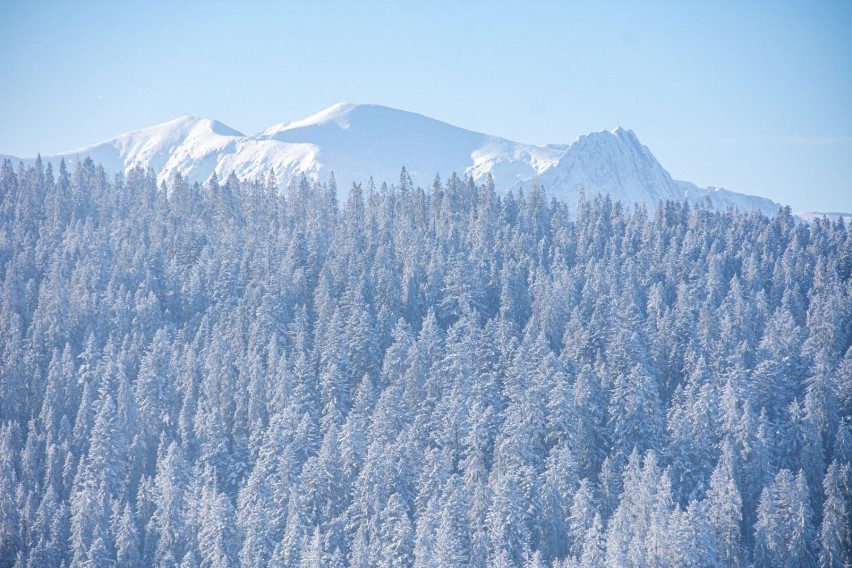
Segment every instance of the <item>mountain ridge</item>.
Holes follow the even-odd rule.
[[[42,157],[44,162],[75,161],[87,156],[114,173],[140,167],[153,169],[162,183],[179,173],[192,182],[205,182],[215,172],[221,179],[233,172],[240,178],[254,178],[274,170],[280,186],[301,173],[316,181],[327,181],[333,171],[342,198],[353,182],[396,182],[404,165],[415,184],[428,187],[437,174],[444,178],[453,172],[472,176],[478,183],[491,174],[498,190],[508,191],[539,183],[551,194],[573,205],[581,190],[588,194],[608,194],[614,199],[654,206],[662,199],[709,200],[719,207],[730,206],[772,214],[780,207],[773,200],[714,188],[700,188],[689,182],[674,180],[632,130],[620,127],[582,135],[570,144],[533,145],[468,130],[416,113],[373,104],[337,103],[304,119],[277,123],[254,135],[247,135],[216,120],[187,116],[116,136],[100,143],[56,155]]]

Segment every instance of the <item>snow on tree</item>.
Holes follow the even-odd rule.
[[[738,565],[842,566],[849,563],[852,371],[852,239],[844,221],[795,222],[788,209],[773,216],[667,201],[650,210],[590,193],[575,204],[552,199],[538,185],[500,195],[492,184],[444,171],[429,188],[418,188],[408,170],[392,182],[357,185],[338,204],[338,179],[318,184],[301,175],[280,191],[273,171],[248,181],[226,173],[199,185],[178,175],[159,185],[153,172],[136,168],[113,178],[89,159],[70,166],[0,164],[0,566],[83,565],[563,566]]]

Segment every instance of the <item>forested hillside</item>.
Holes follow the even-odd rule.
[[[595,196],[565,205],[536,187],[507,196],[453,175],[421,190],[403,173],[393,187],[354,186],[341,204],[334,184],[293,183],[279,193],[272,177],[190,184],[178,176],[158,188],[155,174],[137,169],[115,179],[87,159],[71,172],[3,163],[0,181],[0,566],[637,566],[849,566],[852,498],[852,237],[842,221],[795,222],[788,209],[771,217],[666,201],[653,211]]]

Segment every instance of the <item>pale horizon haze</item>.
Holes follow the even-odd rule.
[[[766,197],[803,211],[852,211],[852,2],[519,2],[285,2],[205,3],[39,2],[6,2],[0,27],[0,153],[24,157],[61,153],[187,114],[217,120],[250,135],[282,121],[301,119],[339,101],[379,104],[422,114],[464,128],[527,143],[569,143],[589,131],[631,128],[674,178]]]

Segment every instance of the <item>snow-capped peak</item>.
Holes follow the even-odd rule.
[[[330,122],[336,123],[341,128],[348,128],[348,115],[355,107],[362,106],[353,103],[341,102],[329,107],[304,119],[284,122],[274,125],[260,133],[259,137],[272,138],[277,132],[326,124]]]
[[[234,145],[234,141],[245,136],[241,133],[218,121],[186,115],[160,124],[126,133],[98,144],[66,153],[56,157],[70,159],[88,156],[109,170],[122,171],[137,167],[150,168],[159,173],[162,179],[171,177],[176,170],[186,174],[198,164],[218,155]],[[212,172],[212,168],[201,168],[208,178]],[[197,180],[202,176],[196,175],[192,178]]]
[[[149,127],[129,132],[103,142],[109,144],[132,144],[141,142],[150,146],[156,146],[178,142],[190,136],[197,138],[208,136],[243,137],[242,133],[218,121],[187,115]]]
[[[611,131],[604,130],[581,136],[567,149],[555,166],[541,175],[542,184],[565,199],[569,203],[573,203],[581,191],[607,193],[616,199],[628,202],[638,202],[653,206],[659,200],[672,199],[679,200],[684,198],[684,192],[646,147],[641,144],[633,131],[619,127]]]
[[[350,131],[350,135],[399,136],[398,130],[402,129],[422,135],[439,135],[446,136],[451,130],[454,138],[464,134],[482,137],[486,135],[465,130],[419,114],[374,104],[359,104],[342,102],[331,106],[313,115],[301,120],[280,123],[265,130],[257,137],[287,140],[302,137],[307,133]],[[308,137],[315,136],[308,133]]]

